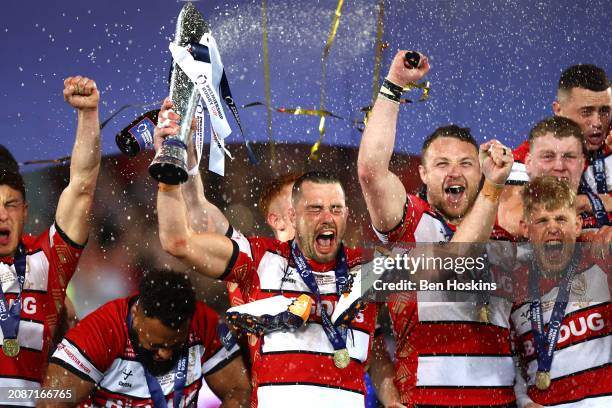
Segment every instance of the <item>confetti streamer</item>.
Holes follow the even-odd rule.
[[[131,108],[141,108],[141,109],[154,106],[159,106],[163,101],[160,100],[144,104],[127,104],[122,106],[115,111],[110,114],[106,119],[101,122],[100,126],[100,130],[107,126],[117,115],[126,109]],[[60,158],[52,159],[44,159],[24,161],[25,162],[19,162],[19,165],[22,166],[38,164],[62,164],[70,161],[71,156],[65,156]]]
[[[272,119],[271,96],[270,85],[269,62],[268,42],[267,13],[267,0],[262,0],[262,11],[263,51],[265,97],[267,114],[267,125],[268,141],[270,145],[270,158],[273,165],[274,166],[276,162],[276,157],[275,144],[272,129]]]
[[[331,29],[326,42],[323,53],[322,64],[323,65],[321,86],[320,99],[320,104],[319,111],[325,111],[325,86],[326,80],[327,62],[330,50],[336,36],[338,27],[340,22],[340,18],[344,0],[339,0],[335,11],[335,15],[333,20]],[[319,157],[317,153],[319,149],[325,133],[325,116],[321,116],[319,124],[319,139],[312,145],[310,154],[308,160],[311,161],[316,161]]]

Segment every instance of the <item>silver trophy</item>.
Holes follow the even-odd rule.
[[[159,151],[149,167],[149,171],[152,177],[161,182],[174,185],[186,182],[188,178],[187,165],[187,146],[191,131],[191,125],[199,98],[199,93],[195,85],[177,64],[173,61],[170,82],[170,90],[169,95],[174,104],[174,109],[181,117],[181,123],[178,135],[169,137],[164,140]],[[179,14],[177,21],[174,44],[183,47],[191,43],[198,43],[203,35],[210,30],[199,11],[188,1]]]

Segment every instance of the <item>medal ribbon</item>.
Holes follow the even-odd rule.
[[[591,187],[586,180],[583,173],[583,176],[581,177],[579,189],[581,194],[586,194],[589,201],[591,205],[593,214],[594,214],[599,228],[609,225],[609,219],[603,203],[600,197],[593,191]],[[604,183],[605,181],[605,173],[604,175]],[[600,187],[598,184],[598,189]]]
[[[600,194],[604,194],[608,193],[606,171],[604,158],[602,149],[598,149],[594,154],[592,161],[593,171],[598,193]]]
[[[210,116],[211,122],[211,134],[214,132],[219,140],[225,139],[231,132],[231,130],[221,104],[218,91],[222,76],[223,68],[214,38],[207,32],[200,41],[200,44],[208,49],[209,53],[209,62],[197,61],[189,51],[193,46],[181,47],[174,43],[170,43],[169,46],[173,59],[176,63],[185,73],[195,85],[204,101]],[[223,176],[224,174],[224,143],[215,143],[213,136],[211,135],[211,151],[214,149],[220,151],[212,154],[209,160],[209,170]]]
[[[183,351],[175,366],[173,371],[174,381],[174,388],[173,407],[180,407],[180,403],[183,397],[185,382],[186,384],[187,366],[188,357],[187,352]],[[167,408],[167,404],[165,395],[156,377],[149,372],[143,364],[143,367],[147,384],[147,385],[155,408]],[[130,330],[132,327],[132,317],[131,308],[129,306],[127,316],[127,325]]]
[[[295,239],[291,244],[292,257],[296,265],[296,269],[309,289],[315,296],[317,304],[321,311],[322,326],[327,337],[335,350],[339,350],[346,349],[346,329],[341,329],[333,325],[325,310],[321,305],[321,295],[317,284],[313,274],[304,256],[298,248]],[[348,281],[348,267],[343,247],[341,247],[338,254],[335,271],[336,281],[336,293],[339,295]]]
[[[569,294],[572,280],[576,273],[577,266],[580,259],[580,250],[576,249],[571,263],[565,272],[560,282],[557,297],[554,304],[547,330],[544,327],[542,306],[540,300],[539,279],[540,275],[535,264],[535,259],[532,259],[529,265],[529,269],[528,288],[531,302],[529,315],[531,323],[537,356],[538,371],[543,372],[550,372],[553,359],[553,355],[559,338],[561,325],[569,298]]]
[[[20,321],[21,301],[22,292],[25,280],[26,268],[26,255],[24,246],[20,243],[17,248],[16,254],[14,258],[14,266],[17,276],[19,290],[14,302],[10,307],[0,284],[0,328],[2,331],[4,339],[17,339]]]

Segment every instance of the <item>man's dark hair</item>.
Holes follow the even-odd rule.
[[[0,144],[0,185],[6,185],[15,190],[20,191],[25,201],[26,198],[25,183],[19,171],[19,165],[8,149],[4,146]]]
[[[180,273],[165,269],[155,269],[145,272],[139,286],[139,307],[146,317],[160,320],[164,326],[174,329],[180,328],[185,322],[190,320],[193,315],[196,306],[195,293],[190,280],[186,274]]]
[[[587,152],[586,142],[582,136],[582,132],[578,124],[568,118],[557,116],[553,116],[540,121],[530,130],[529,139],[530,147],[533,148],[533,144],[536,139],[549,133],[553,134],[555,138],[564,138],[573,137],[577,139],[581,145],[583,154],[584,154],[586,158]]]
[[[301,176],[294,182],[292,192],[292,202],[295,206],[301,194],[301,190],[302,184],[306,182],[310,182],[318,184],[339,184],[344,192],[345,191],[344,187],[339,179],[331,174],[326,172],[315,171],[311,171],[306,173]]]
[[[574,88],[581,88],[596,92],[600,92],[604,91],[610,87],[610,81],[605,71],[601,68],[592,64],[579,64],[567,68],[561,75],[559,80],[558,89],[568,91]]]
[[[478,153],[479,148],[478,144],[472,135],[469,128],[462,128],[456,125],[452,124],[450,125],[437,128],[434,132],[425,139],[422,148],[421,155],[421,159],[424,160],[426,152],[430,146],[435,140],[439,138],[444,137],[454,138],[459,140],[473,145]]]

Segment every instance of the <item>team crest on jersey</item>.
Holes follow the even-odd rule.
[[[587,292],[588,287],[587,286],[587,280],[583,273],[578,275],[576,275],[572,281],[571,286],[571,293],[581,298],[585,297],[584,296]],[[583,301],[582,298],[581,301]]]

